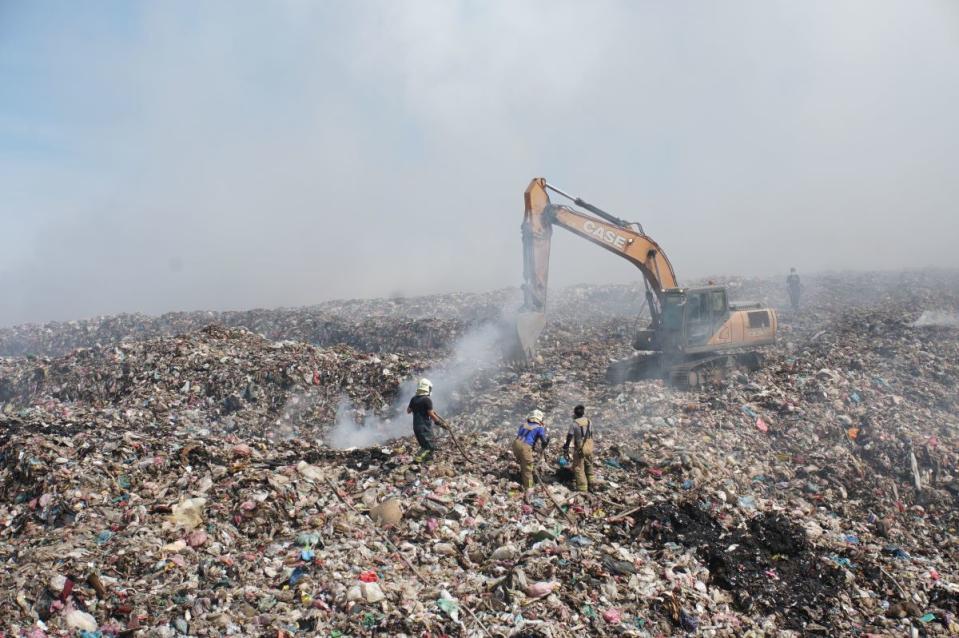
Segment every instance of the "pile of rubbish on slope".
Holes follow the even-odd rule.
[[[246,636],[567,636],[956,635],[959,631],[959,413],[955,388],[959,378],[959,329],[947,322],[918,322],[923,313],[958,313],[959,273],[909,273],[810,277],[802,311],[780,311],[781,337],[759,372],[741,373],[696,392],[679,392],[653,380],[606,385],[605,366],[628,353],[638,286],[575,287],[558,294],[537,362],[529,367],[495,365],[444,388],[443,363],[434,349],[392,355],[268,340],[241,329],[212,327],[184,334],[82,350],[57,358],[7,358],[0,363],[0,555],[7,557],[0,575],[0,632],[12,636]],[[347,396],[357,422],[366,414],[394,418],[408,378],[427,372],[456,439],[438,431],[441,451],[433,461],[417,465],[412,436],[354,450],[332,450],[324,439]],[[576,494],[569,469],[558,457],[573,406],[583,402],[595,427],[598,485],[592,494]],[[538,467],[540,485],[524,500],[509,443],[524,415],[534,407],[544,410],[553,440]],[[736,282],[744,297],[785,306],[780,281]],[[465,300],[456,313],[466,317],[477,296]]]
[[[125,341],[113,346],[79,349],[59,358],[0,359],[0,410],[3,414],[28,419],[56,415],[68,424],[90,418],[89,410],[108,416],[117,426],[150,428],[168,424],[219,434],[256,431],[271,437],[290,437],[301,433],[318,436],[321,428],[335,419],[338,402],[344,400],[374,413],[388,407],[403,381],[418,369],[400,354],[366,354],[342,345],[324,349],[292,341],[272,342],[245,329],[211,325],[191,333],[142,341]]]
[[[373,316],[354,321],[349,318],[311,309],[291,310],[257,310],[245,312],[210,312],[168,313],[156,318],[143,315],[118,315],[83,321],[59,322],[42,325],[22,325],[0,330],[0,356],[61,356],[78,348],[90,348],[165,336],[171,336],[197,330],[211,324],[244,328],[270,339],[297,341],[323,347],[336,344],[344,344],[365,352],[403,352],[442,349],[463,327],[463,321],[445,317],[404,319],[405,330],[395,330],[395,319]]]

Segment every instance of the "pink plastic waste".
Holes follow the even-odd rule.
[[[549,595],[559,583],[554,581],[540,581],[527,586],[526,595],[532,598],[537,598]]]
[[[604,621],[610,624],[617,624],[621,622],[621,611],[615,608],[611,608],[603,612],[603,617]]]
[[[205,544],[208,539],[208,536],[206,532],[202,530],[198,530],[189,534],[186,539],[187,543],[190,547],[196,548]]]

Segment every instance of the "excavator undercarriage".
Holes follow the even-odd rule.
[[[683,357],[667,357],[660,353],[654,352],[638,354],[630,358],[615,362],[607,368],[606,379],[608,383],[619,384],[625,381],[647,379],[663,379],[673,386],[682,389],[691,389],[721,381],[735,370],[754,371],[763,366],[762,354],[755,351],[742,351],[689,356]]]
[[[775,312],[756,303],[729,303],[726,287],[683,288],[679,286],[671,264],[659,245],[647,235],[640,224],[625,221],[550,185],[542,178],[533,179],[525,193],[525,210],[523,226],[524,276],[524,304],[517,318],[513,358],[528,360],[534,356],[536,343],[545,325],[548,272],[552,226],[559,226],[633,263],[642,273],[646,286],[646,299],[651,319],[649,326],[637,334],[634,345],[642,354],[613,364],[607,372],[607,379],[613,383],[644,378],[662,378],[679,387],[695,387],[720,379],[734,369],[757,369],[761,364],[761,354],[751,349],[776,341],[777,319]],[[551,203],[547,188],[569,199],[590,213]]]

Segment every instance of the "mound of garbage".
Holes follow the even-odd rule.
[[[608,385],[604,374],[609,363],[627,355],[642,296],[637,286],[574,287],[558,294],[538,359],[528,368],[478,358],[469,310],[494,321],[488,296],[463,296],[449,317],[462,322],[440,345],[372,353],[343,345],[274,341],[241,328],[213,326],[144,340],[129,338],[51,358],[34,356],[0,359],[0,588],[5,635],[166,636],[570,636],[959,635],[959,404],[959,327],[931,318],[959,311],[959,275],[944,273],[873,274],[810,277],[804,310],[780,313],[781,337],[758,372],[742,372],[696,391],[680,391],[651,380]],[[408,380],[430,374],[436,404],[452,424],[453,437],[439,432],[440,454],[427,464],[413,462],[418,449],[413,436],[375,438],[369,447],[339,451],[328,444],[329,431],[344,420],[361,430],[384,418],[403,423]],[[559,452],[574,404],[583,403],[594,425],[598,466],[595,492],[578,493]],[[537,487],[524,498],[509,445],[524,414],[543,409],[553,440],[537,466]],[[730,280],[742,297],[783,304],[781,281]],[[401,339],[413,318],[382,319],[385,343]],[[350,301],[343,311],[362,327],[362,302]],[[411,305],[437,308],[430,298]],[[373,317],[384,302],[369,302]]]
[[[115,415],[126,424],[149,427],[159,424],[186,424],[214,432],[265,432],[273,436],[291,436],[304,426],[316,437],[323,433],[316,428],[332,422],[340,399],[375,412],[389,406],[400,385],[415,369],[406,357],[395,354],[365,354],[343,345],[324,349],[292,341],[272,342],[245,329],[211,325],[191,333],[77,350],[58,358],[0,359],[0,406],[4,414],[22,416],[56,414],[69,421],[81,421],[86,411]],[[87,421],[86,426],[96,428],[96,423]]]
[[[39,356],[62,356],[77,348],[89,348],[191,332],[212,324],[228,327],[242,327],[274,341],[298,341],[318,346],[348,345],[364,352],[403,352],[444,351],[466,327],[496,320],[504,307],[518,302],[519,290],[505,289],[488,293],[461,293],[409,298],[400,297],[362,300],[336,300],[309,307],[228,311],[169,312],[156,317],[142,314],[124,314],[45,324],[26,324],[0,328],[0,357]]]

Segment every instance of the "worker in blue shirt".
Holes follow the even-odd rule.
[[[533,488],[533,467],[534,449],[537,441],[541,441],[541,449],[545,450],[549,439],[543,419],[544,415],[542,411],[536,409],[527,417],[526,421],[518,430],[511,448],[520,466],[521,481],[524,491]]]

